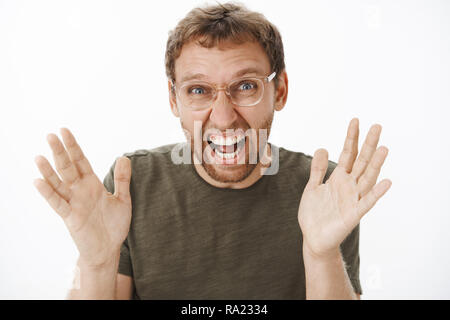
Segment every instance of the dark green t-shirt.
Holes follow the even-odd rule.
[[[118,273],[132,276],[135,288],[134,299],[305,299],[305,275],[302,252],[302,235],[297,218],[299,203],[310,174],[311,157],[302,153],[279,148],[279,171],[273,175],[265,175],[250,187],[243,189],[218,188],[209,184],[198,175],[193,164],[174,164],[171,159],[171,151],[175,144],[163,146],[152,150],[141,150],[125,154],[132,162],[132,175],[130,189],[132,201],[132,219],[129,234],[122,246]],[[359,224],[340,246],[350,280],[356,293],[362,293],[359,278]],[[114,193],[113,166],[103,181],[109,192]],[[330,161],[325,180],[329,177],[336,164]]]

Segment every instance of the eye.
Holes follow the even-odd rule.
[[[257,86],[258,85],[254,82],[250,81],[246,81],[239,83],[238,90],[242,91],[246,91],[255,89]]]
[[[188,91],[189,93],[190,94],[197,95],[201,95],[205,93],[205,89],[201,87],[191,87],[191,89],[190,87]]]

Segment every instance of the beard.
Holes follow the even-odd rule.
[[[250,162],[250,145],[248,137],[246,137],[245,148],[245,162],[241,164],[237,164],[232,166],[223,166],[219,164],[211,163],[202,160],[201,163],[203,168],[210,177],[216,181],[224,183],[237,183],[244,180],[253,172],[260,160],[260,148],[265,149],[267,141],[263,141],[264,144],[260,146],[260,137],[258,134],[256,144],[257,148],[256,153],[256,161]],[[266,130],[268,140],[273,119],[274,114],[273,110],[270,115],[261,122],[254,130],[259,133],[260,129]],[[190,140],[191,148],[191,159],[193,161],[195,150],[193,137],[196,135],[189,132],[181,121],[181,125],[185,131],[190,133],[190,137],[186,137]],[[237,123],[226,129],[235,130],[243,130],[245,131],[251,127],[246,122],[244,126],[241,126]],[[202,140],[202,156],[209,143]],[[206,125],[205,131],[215,127]],[[203,157],[196,157],[199,159],[203,159]]]

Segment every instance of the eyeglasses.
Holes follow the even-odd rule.
[[[172,87],[175,91],[177,97],[183,106],[195,110],[208,109],[216,99],[218,91],[224,90],[226,94],[235,105],[242,107],[249,107],[258,104],[262,99],[264,92],[265,83],[269,83],[275,76],[277,72],[274,72],[266,77],[245,77],[233,80],[224,87],[219,87],[215,84],[204,81],[193,80],[182,83],[178,89],[172,81]]]

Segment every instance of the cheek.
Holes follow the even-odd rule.
[[[269,87],[267,87],[264,93],[264,97],[263,100],[266,105],[272,110],[275,103],[276,98],[275,95],[276,95],[274,86],[273,84]]]
[[[183,127],[191,132],[194,132],[194,126],[196,122],[202,126],[203,128],[209,117],[209,112],[208,110],[198,111],[194,111],[186,110],[182,108],[180,108],[180,119],[182,123]]]
[[[239,109],[239,114],[248,124],[252,128],[260,128],[262,124],[266,122],[266,121],[273,113],[273,98],[271,97],[265,96],[263,100],[257,105],[253,107],[247,107],[249,108],[241,107]]]

